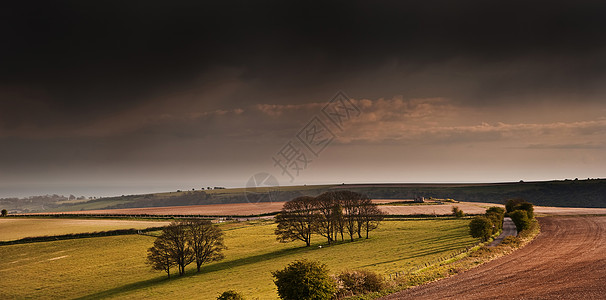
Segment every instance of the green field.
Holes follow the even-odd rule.
[[[229,289],[241,291],[250,299],[277,299],[276,291],[269,272],[282,268],[295,259],[306,258],[325,262],[334,273],[347,269],[367,269],[385,274],[407,269],[424,262],[431,261],[474,243],[467,230],[468,220],[443,220],[388,221],[372,233],[370,240],[358,240],[320,248],[324,243],[320,238],[310,247],[306,248],[299,242],[284,244],[276,242],[273,232],[275,224],[268,222],[247,224],[241,223],[220,225],[226,232],[226,260],[203,266],[201,274],[195,274],[195,266],[189,266],[188,275],[167,280],[164,273],[150,270],[145,263],[146,249],[152,245],[154,237],[135,235],[91,238],[4,246],[0,247],[0,299],[32,297],[37,298],[76,298],[80,297],[97,298],[136,298],[215,299],[218,294]]]
[[[164,221],[141,221],[119,220],[80,219],[55,219],[43,218],[39,219],[33,218],[0,218],[0,241],[6,241],[15,240],[27,237],[48,236],[78,233],[82,233],[134,228],[135,229],[142,229],[167,225],[170,222]]]

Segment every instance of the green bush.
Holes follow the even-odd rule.
[[[217,300],[244,300],[245,298],[239,293],[233,290],[229,290],[224,292],[218,297],[217,296]]]
[[[503,208],[497,207],[491,207],[486,210],[486,212],[485,216],[490,219],[492,223],[494,226],[493,227],[492,234],[495,234],[501,230],[502,230],[504,214],[505,214],[505,210]]]
[[[516,207],[520,210],[523,210],[527,212],[528,218],[530,220],[534,218],[534,211],[533,204],[532,204],[528,202],[525,202],[520,204]]]
[[[534,217],[534,211],[533,204],[529,202],[519,198],[515,198],[517,199],[511,199],[506,202],[506,207],[508,215],[509,214],[517,210],[523,210],[527,212],[528,219],[532,220]]]
[[[298,260],[290,264],[284,269],[272,272],[273,277],[278,290],[278,294],[281,299],[290,300],[320,300],[333,298],[337,290],[335,280],[328,275],[328,269],[326,265],[318,262],[305,260]]]
[[[516,210],[518,210],[517,206],[522,203],[526,202],[527,201],[521,198],[513,198],[515,199],[510,199],[506,201],[505,205],[506,211],[508,214]]]
[[[514,236],[508,236],[504,238],[501,244],[504,245],[508,245],[512,247],[516,248],[520,246],[521,242],[519,238]]]
[[[462,210],[455,206],[453,206],[452,211],[453,215],[457,218],[461,218],[465,216],[465,214]]]
[[[520,232],[524,230],[529,228],[530,224],[530,220],[528,217],[528,212],[524,210],[516,210],[508,214],[514,223],[518,232]]]
[[[380,291],[383,286],[383,280],[381,276],[373,272],[365,270],[355,270],[353,271],[345,271],[339,274],[336,278],[338,282],[339,287],[338,296],[351,296]]]
[[[505,213],[505,209],[495,206],[491,206],[493,207],[489,207],[486,211],[486,214],[495,214],[504,215]]]
[[[484,216],[475,216],[471,221],[469,225],[470,227],[470,234],[475,238],[480,238],[484,241],[488,240],[492,234],[493,225],[490,219]]]

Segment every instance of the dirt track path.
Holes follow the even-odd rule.
[[[523,248],[507,256],[500,258],[458,275],[387,296],[381,299],[490,299],[494,298],[509,299],[606,299],[606,217],[600,217],[548,217],[540,219],[541,233],[535,240]]]
[[[493,247],[498,245],[508,236],[516,236],[518,233],[516,228],[515,225],[510,217],[505,217],[503,223],[502,233],[496,238],[494,240],[489,246],[489,247]]]

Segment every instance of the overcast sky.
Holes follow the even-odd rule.
[[[241,187],[258,171],[273,174],[281,185],[325,183],[386,182],[484,182],[606,177],[606,4],[602,1],[375,1],[364,2],[218,1],[13,1],[0,7],[0,197],[57,193],[96,196],[218,186]],[[337,99],[327,109],[341,103],[349,104],[351,114],[339,127],[321,110],[341,90],[350,100]],[[277,163],[291,144],[298,153],[284,172]],[[297,137],[309,138],[312,128],[331,139],[311,141],[311,150]]]

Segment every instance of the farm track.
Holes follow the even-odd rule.
[[[548,217],[540,218],[541,232],[537,238],[525,247],[510,254],[455,276],[413,288],[387,296],[380,299],[492,299],[496,298],[507,299],[604,299],[606,292],[604,281],[606,277],[606,217],[584,217]]]

